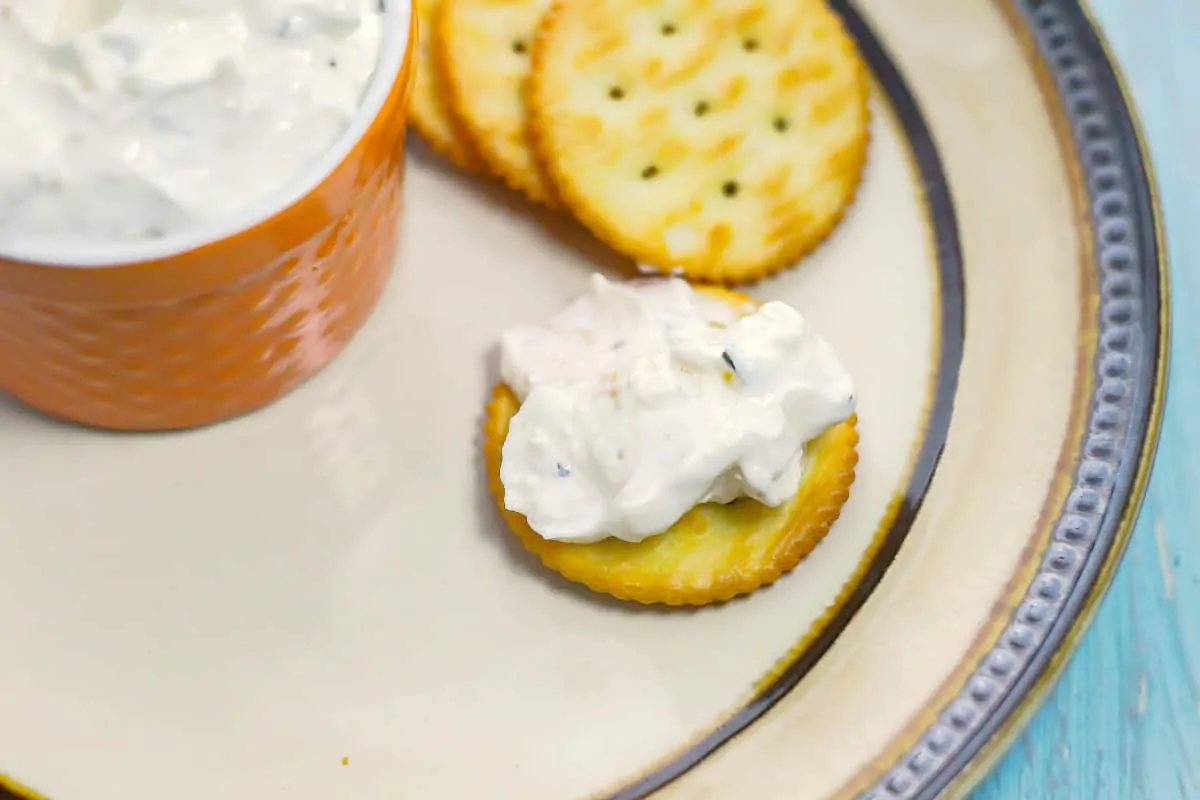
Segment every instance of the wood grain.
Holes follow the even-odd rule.
[[[1050,699],[1008,755],[971,800],[1079,800],[1189,800],[1200,797],[1200,411],[1200,278],[1200,105],[1196,89],[1200,55],[1193,40],[1200,31],[1200,5],[1193,0],[1155,0],[1146,4],[1124,0],[1092,0],[1092,5],[1123,68],[1146,129],[1160,184],[1172,270],[1173,320],[1172,374],[1159,454],[1148,496],[1127,556],[1091,630]]]

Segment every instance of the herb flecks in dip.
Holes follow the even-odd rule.
[[[794,495],[804,473],[805,444],[854,413],[854,381],[830,346],[795,309],[777,301],[740,309],[676,279],[617,284],[595,275],[587,292],[545,325],[517,327],[505,333],[501,345],[502,379],[522,401],[509,426],[500,471],[506,508],[523,514],[536,534],[554,541],[588,543],[611,537],[634,543],[667,530],[695,505],[708,502],[726,503],[745,496],[775,508]]]
[[[0,247],[17,238],[52,237],[134,241],[154,238],[236,212],[282,188],[328,151],[353,119],[377,63],[382,9],[379,0],[127,0],[118,15],[98,28],[58,43],[43,42],[17,10],[0,16]]]

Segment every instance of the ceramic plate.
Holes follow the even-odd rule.
[[[835,3],[874,71],[873,136],[865,182],[847,220],[814,256],[750,291],[794,303],[835,345],[859,381],[861,460],[853,493],[835,530],[796,571],[768,589],[726,605],[685,612],[631,607],[565,584],[528,557],[498,519],[482,481],[477,435],[503,329],[545,319],[584,288],[592,270],[625,275],[631,267],[564,220],[538,213],[498,188],[461,177],[417,146],[408,171],[404,253],[377,313],[336,364],[266,411],[206,430],[159,436],[116,436],[52,423],[12,403],[0,405],[0,762],[10,793],[60,800],[418,798],[908,798],[965,792],[1029,713],[1082,631],[1122,552],[1147,476],[1163,397],[1166,320],[1164,264],[1148,165],[1113,65],[1087,13],[1073,0],[861,0]]]

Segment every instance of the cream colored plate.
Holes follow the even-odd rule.
[[[0,773],[55,800],[131,800],[637,797],[660,787],[665,798],[925,797],[946,785],[994,732],[1001,742],[1043,689],[1053,653],[1073,641],[1120,554],[1146,474],[1162,397],[1163,288],[1152,194],[1127,108],[1089,22],[1071,0],[1011,4],[969,0],[861,0],[844,10],[876,73],[873,138],[865,184],[848,218],[827,244],[800,266],[750,290],[796,304],[832,341],[860,382],[861,461],[853,494],[832,534],[790,577],[740,602],[688,612],[632,608],[563,583],[526,556],[495,515],[481,478],[477,431],[502,329],[545,319],[584,288],[589,272],[630,269],[570,224],[534,211],[501,190],[461,178],[415,146],[407,186],[406,252],[377,314],[336,364],[267,411],[208,430],[167,436],[115,436],[54,424],[10,402],[0,406]]]

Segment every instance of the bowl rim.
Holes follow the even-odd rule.
[[[270,220],[294,206],[318,188],[350,154],[374,124],[402,75],[412,47],[413,0],[383,0],[382,29],[377,64],[352,122],[325,153],[280,187],[234,213],[203,221],[157,239],[126,242],[87,238],[63,240],[52,237],[18,237],[0,245],[0,269],[6,260],[50,268],[85,269],[126,266],[164,260],[233,238]]]

